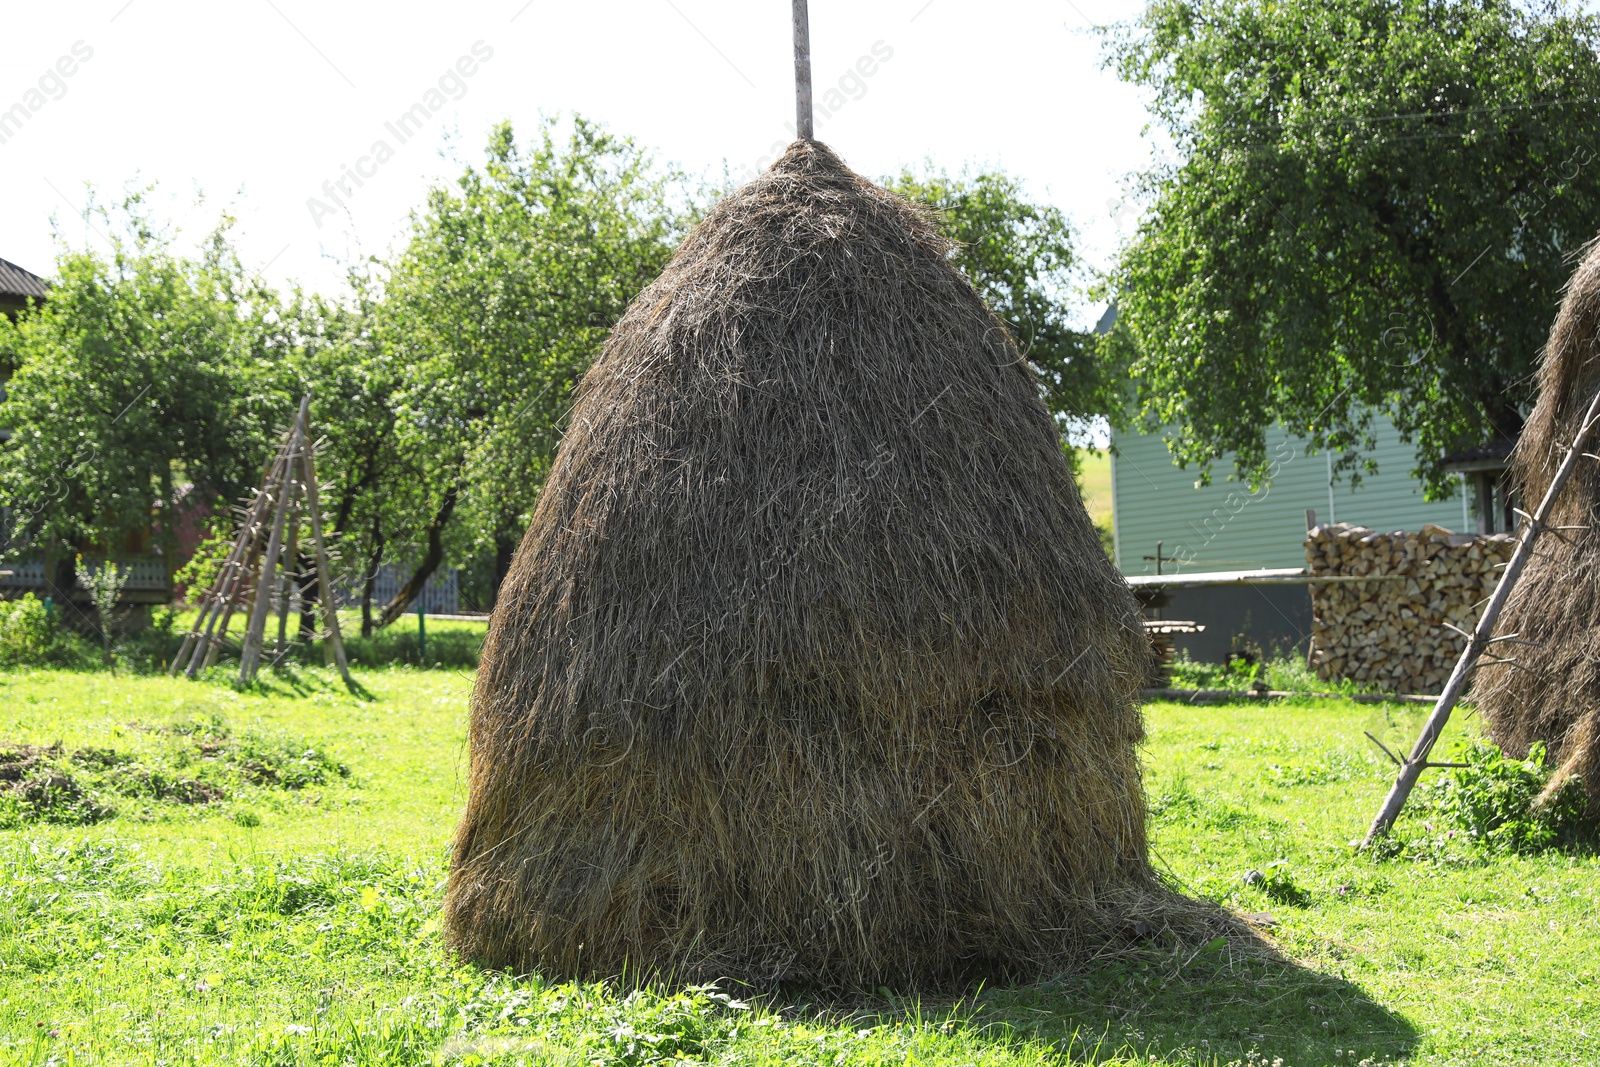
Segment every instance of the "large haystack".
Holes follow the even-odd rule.
[[[928,216],[851,172],[818,142],[797,142],[768,173],[721,202],[625,315],[582,387],[569,431],[495,612],[472,704],[470,798],[457,838],[446,912],[450,941],[467,958],[550,973],[865,982],[935,979],[975,969],[1051,967],[1155,919],[1135,745],[1143,732],[1134,697],[1148,656],[1130,594],[1102,553],[1028,369],[1002,326],[957,271]]]
[[[1494,646],[1519,666],[1491,665],[1480,670],[1474,697],[1493,739],[1507,752],[1522,758],[1532,743],[1542,740],[1560,769],[1551,786],[1580,774],[1595,806],[1600,808],[1600,462],[1581,462],[1556,503],[1551,525],[1586,526],[1586,530],[1543,534],[1498,623],[1497,632],[1527,643]],[[1538,400],[1515,453],[1515,476],[1528,511],[1542,499],[1600,383],[1600,243],[1592,243],[1571,281],[1541,360]],[[1585,451],[1599,452],[1592,437]]]

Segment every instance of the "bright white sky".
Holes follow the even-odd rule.
[[[336,291],[347,259],[390,249],[430,184],[457,174],[462,160],[478,160],[487,127],[505,116],[530,133],[541,113],[580,112],[634,137],[665,160],[712,180],[745,174],[787,142],[794,113],[788,0],[625,0],[584,3],[514,0],[445,4],[244,0],[240,3],[92,0],[83,3],[13,5],[0,44],[0,110],[34,106],[26,121],[0,130],[0,256],[42,275],[53,273],[52,215],[74,245],[101,240],[78,220],[88,182],[109,200],[133,180],[159,183],[158,209],[197,241],[226,209],[238,216],[237,241],[247,264],[274,281]],[[844,81],[843,108],[818,120],[818,134],[858,170],[875,177],[927,158],[953,171],[965,163],[998,165],[1024,179],[1032,195],[1065,208],[1080,228],[1088,261],[1102,266],[1134,222],[1131,210],[1117,211],[1126,177],[1149,161],[1140,96],[1099,67],[1099,40],[1087,27],[1129,17],[1141,6],[1131,0],[811,0],[814,76],[819,96]],[[307,203],[380,140],[394,148],[393,159],[362,164],[369,175],[337,215],[314,219]],[[422,131],[403,144],[384,127],[419,102],[441,104]],[[493,55],[430,101],[426,95],[476,44]],[[880,58],[869,78],[853,72],[876,44]]]

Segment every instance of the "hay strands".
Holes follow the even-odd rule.
[[[1516,548],[1449,679],[1370,828],[1362,847],[1367,848],[1390,832],[1423,770],[1432,765],[1428,758],[1461,695],[1467,679],[1486,649],[1494,642],[1493,629],[1540,536],[1550,528],[1545,525],[1556,502],[1578,464],[1589,436],[1600,419],[1600,391],[1591,401],[1562,462],[1534,513],[1526,516]]]
[[[302,510],[309,526],[317,592],[325,623],[324,654],[327,666],[336,666],[347,686],[352,684],[336,611],[336,603],[321,520],[314,454],[309,430],[309,393],[302,398],[295,419],[275,457],[264,467],[260,486],[241,515],[233,545],[210,589],[202,599],[200,612],[171,663],[168,673],[175,676],[181,668],[191,680],[217,661],[235,610],[248,606],[249,616],[240,651],[239,684],[249,684],[258,672],[264,647],[266,622],[275,602],[279,607],[277,659],[287,650],[287,628],[294,585],[292,569],[298,555]]]

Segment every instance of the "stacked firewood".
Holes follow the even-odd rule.
[[[1311,664],[1323,680],[1352,680],[1362,687],[1386,692],[1435,694],[1441,691],[1467,640],[1449,626],[1470,632],[1515,546],[1510,535],[1482,536],[1456,533],[1430,524],[1415,532],[1381,533],[1339,522],[1312,528],[1306,539],[1307,570],[1313,577],[1339,580],[1311,585],[1313,612]]]

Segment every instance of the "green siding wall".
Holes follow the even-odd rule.
[[[1165,573],[1302,566],[1306,509],[1316,509],[1318,522],[1349,522],[1383,531],[1414,530],[1430,522],[1456,531],[1464,528],[1461,495],[1436,504],[1424,501],[1421,483],[1410,474],[1416,462],[1413,447],[1401,442],[1390,422],[1376,419],[1378,474],[1364,476],[1357,490],[1342,478],[1334,485],[1331,515],[1327,456],[1306,452],[1305,442],[1275,427],[1268,433],[1267,450],[1274,463],[1274,478],[1255,493],[1234,479],[1231,453],[1213,467],[1213,485],[1195,489],[1196,471],[1176,467],[1160,435],[1112,434],[1112,471],[1117,564],[1126,575],[1155,573],[1155,563],[1144,560],[1161,540],[1163,556],[1179,556],[1184,562],[1164,565]]]

